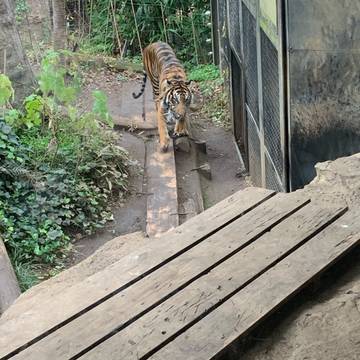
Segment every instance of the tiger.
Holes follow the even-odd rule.
[[[188,111],[190,107],[192,98],[192,94],[189,86],[191,82],[187,80],[184,68],[176,56],[173,50],[167,43],[161,42],[156,42],[147,46],[143,52],[143,57],[144,75],[142,84],[139,94],[133,93],[133,98],[137,99],[144,93],[147,79],[149,76],[152,86],[154,99],[156,108],[160,147],[161,151],[167,152],[170,142],[170,138],[169,131],[172,137],[189,136],[187,121]]]

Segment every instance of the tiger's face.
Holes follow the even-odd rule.
[[[166,110],[165,115],[166,121],[168,125],[172,126],[180,122],[184,122],[191,103],[192,96],[189,87],[190,82],[188,82],[173,80],[171,81],[167,80],[165,92],[165,95],[163,99],[163,105]]]

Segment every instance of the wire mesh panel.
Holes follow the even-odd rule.
[[[284,186],[282,185],[280,180],[278,176],[277,177],[277,172],[270,160],[267,154],[265,157],[265,174],[266,188],[274,190],[279,192],[283,192],[284,190]]]
[[[243,51],[245,72],[246,90],[246,102],[255,120],[259,127],[258,92],[257,58],[256,31],[256,20],[247,7],[243,2],[242,4],[242,12],[243,20],[242,18],[243,30]]]
[[[263,107],[263,120],[264,138],[265,146],[276,168],[266,168],[266,172],[271,171],[277,171],[280,178],[283,176],[283,154],[281,140],[280,113],[279,84],[278,51],[264,32],[261,29],[261,55],[262,85]]]
[[[249,167],[249,172],[251,176],[252,181],[255,186],[262,186],[261,165],[261,154],[259,134],[257,128],[257,126],[249,113],[247,108],[246,115],[247,119],[248,139],[248,145]]]
[[[229,41],[232,48],[236,54],[240,59],[241,55],[241,40],[240,17],[240,2],[237,0],[228,0],[228,9],[229,17],[228,21],[229,27]]]

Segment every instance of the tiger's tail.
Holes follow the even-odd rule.
[[[132,93],[133,98],[136,99],[138,98],[144,93],[146,84],[147,76],[147,74],[144,70],[143,75],[144,75],[143,80],[142,86],[140,92],[138,94],[134,93]]]

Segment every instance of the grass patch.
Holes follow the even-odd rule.
[[[205,118],[210,119],[213,124],[224,128],[227,130],[231,129],[231,125],[228,93],[224,83],[224,78],[221,74],[219,69],[214,65],[211,64],[207,65],[200,65],[189,69],[188,74],[189,79],[197,82],[201,93],[204,98],[204,105],[200,111],[198,116]]]

